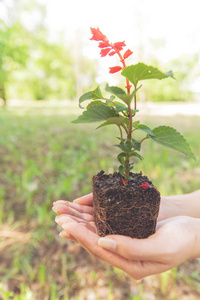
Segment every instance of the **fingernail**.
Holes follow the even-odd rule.
[[[76,198],[74,201],[73,199],[73,203],[74,203],[80,199],[82,197],[78,197],[80,198]]]
[[[59,236],[63,238],[64,237],[64,233],[62,231],[61,233],[60,231]]]
[[[65,205],[59,204],[58,205],[53,207],[52,210],[57,213],[59,214],[63,212],[63,208],[64,209],[67,207]]]
[[[116,248],[116,241],[113,240],[108,238],[99,238],[98,243],[98,245],[108,250],[115,252]]]
[[[61,226],[63,229],[67,229],[68,228],[68,224],[67,223],[63,223],[65,224],[61,224],[63,225]]]
[[[55,222],[59,224],[59,225],[67,221],[68,219],[68,217],[66,216],[58,216],[55,218]]]
[[[56,216],[55,219],[56,224],[57,223],[60,222],[60,216]]]

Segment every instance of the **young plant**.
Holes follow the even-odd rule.
[[[151,129],[138,121],[133,120],[138,112],[137,105],[137,96],[138,92],[141,87],[140,82],[144,80],[156,79],[159,80],[165,79],[170,77],[174,79],[172,71],[165,73],[162,72],[156,68],[140,62],[134,65],[126,66],[126,59],[134,53],[129,49],[125,51],[123,50],[126,45],[124,41],[122,42],[111,43],[103,33],[99,29],[91,28],[92,36],[91,40],[98,41],[99,43],[98,47],[101,49],[100,53],[101,57],[117,55],[120,61],[120,65],[110,67],[109,73],[115,73],[121,71],[121,75],[125,78],[126,85],[125,86],[126,91],[120,87],[106,85],[105,91],[112,95],[108,97],[104,97],[99,85],[95,90],[87,92],[80,97],[79,102],[79,107],[84,108],[80,105],[85,101],[88,100],[92,101],[87,105],[86,110],[72,123],[86,123],[104,121],[98,128],[113,124],[117,126],[119,130],[119,142],[116,146],[120,148],[121,151],[117,157],[120,164],[119,171],[121,173],[124,185],[128,185],[128,180],[131,179],[131,173],[134,163],[133,159],[144,159],[139,153],[140,152],[142,143],[146,140],[150,139],[164,146],[181,152],[190,157],[195,158],[195,157],[183,136],[173,128],[168,126],[161,126]],[[135,131],[140,131],[146,134],[140,139],[134,137]]]

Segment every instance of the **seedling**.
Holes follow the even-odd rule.
[[[113,124],[118,127],[119,131],[118,143],[115,145],[121,150],[117,157],[120,164],[117,172],[110,174],[106,174],[103,170],[93,177],[93,196],[94,218],[98,233],[101,237],[110,234],[119,234],[136,238],[146,238],[155,233],[160,203],[160,193],[149,178],[141,173],[133,173],[132,170],[136,159],[143,159],[140,153],[141,147],[146,140],[152,140],[162,145],[179,151],[190,157],[195,158],[195,157],[183,136],[173,128],[168,126],[160,126],[153,129],[133,118],[138,114],[137,101],[137,96],[142,86],[141,82],[145,80],[155,79],[160,80],[170,78],[174,78],[172,71],[164,73],[156,68],[140,62],[134,65],[127,66],[126,61],[133,53],[130,49],[125,50],[126,45],[124,41],[122,42],[111,43],[103,33],[99,29],[91,28],[92,34],[91,40],[98,41],[99,45],[101,57],[117,55],[119,59],[119,65],[110,67],[110,74],[120,72],[125,81],[125,90],[120,87],[106,85],[104,94],[98,85],[95,89],[82,95],[79,100],[79,105],[82,109],[83,101],[89,100],[89,103],[83,113],[73,123],[87,123],[104,121],[97,128],[101,128],[105,126]],[[139,131],[139,137],[135,133]],[[104,95],[106,91],[109,96]]]
[[[148,140],[152,140],[164,146],[181,152],[188,156],[195,159],[194,155],[185,139],[178,131],[171,127],[167,126],[161,126],[151,129],[146,125],[140,123],[140,121],[134,121],[134,118],[139,111],[137,108],[137,95],[142,86],[141,81],[154,79],[161,80],[169,78],[174,78],[172,71],[164,73],[158,69],[140,62],[134,65],[127,66],[125,61],[134,53],[129,49],[125,50],[126,45],[124,41],[122,42],[111,43],[108,39],[99,29],[91,28],[92,36],[91,40],[100,42],[98,46],[101,50],[100,53],[101,57],[118,55],[120,63],[116,66],[110,67],[109,73],[115,73],[121,71],[121,75],[125,78],[125,90],[120,87],[106,85],[105,90],[110,96],[104,96],[99,86],[94,90],[88,92],[82,95],[79,100],[79,105],[82,109],[82,103],[87,100],[91,100],[90,101],[83,113],[72,123],[87,123],[104,121],[97,129],[113,124],[118,127],[119,131],[118,144],[116,145],[121,150],[117,157],[120,164],[118,168],[125,186],[132,177],[130,172],[134,165],[135,159],[143,159],[140,153],[141,147],[144,141]],[[136,131],[140,131],[146,134],[139,139],[134,136]]]

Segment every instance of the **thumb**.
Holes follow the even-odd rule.
[[[153,261],[158,260],[159,255],[160,255],[162,250],[160,246],[160,242],[156,238],[156,234],[153,235],[146,239],[134,239],[129,237],[118,235],[107,236],[102,238],[99,238],[98,243],[99,246],[111,251],[129,260],[140,260]]]

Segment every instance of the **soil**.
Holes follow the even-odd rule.
[[[141,173],[131,173],[132,180],[131,178],[126,186],[121,174],[117,172],[113,174],[107,174],[103,171],[102,171],[93,177],[93,192],[94,214],[94,218],[98,233],[101,236],[112,234],[116,234],[128,236],[135,238],[146,238],[155,233],[157,218],[159,212],[160,200],[160,193],[150,180],[140,172]]]

